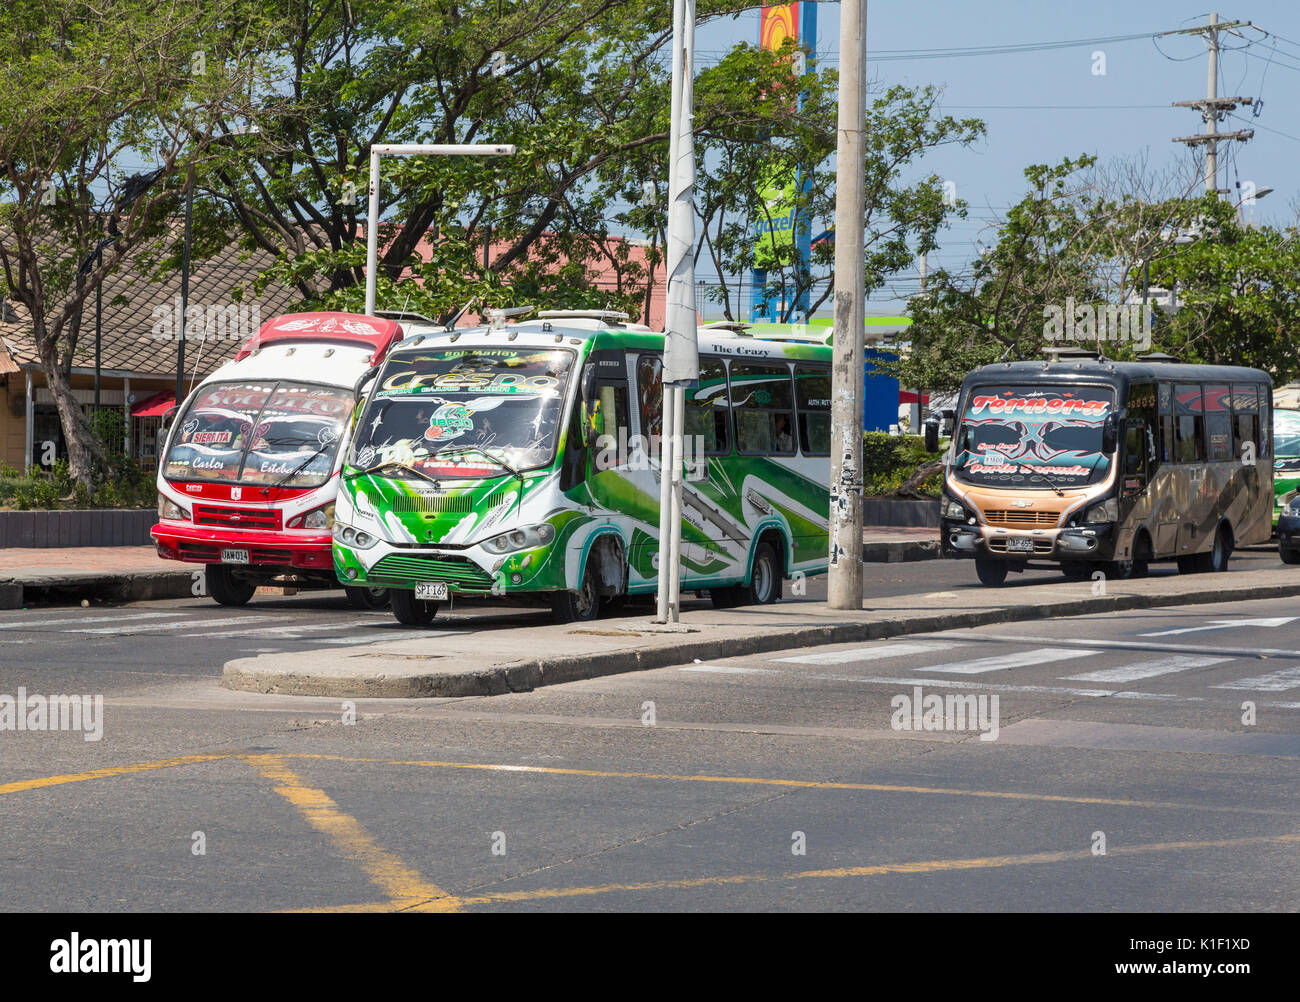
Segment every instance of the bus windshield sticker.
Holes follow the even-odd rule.
[[[1113,406],[1113,390],[1103,387],[1065,387],[1050,389],[1005,386],[977,388],[970,394],[958,439],[956,474],[973,483],[1010,486],[1044,482],[1044,478],[1075,485],[1095,482],[1105,477],[1111,460],[1102,453],[1103,425]]]

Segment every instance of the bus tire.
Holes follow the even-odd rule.
[[[388,589],[357,586],[343,586],[350,605],[355,609],[362,610],[379,610],[388,606],[390,599]]]
[[[233,570],[223,565],[209,564],[206,568],[205,577],[208,594],[218,603],[224,606],[241,606],[247,604],[254,594],[257,587],[256,583],[235,578]]]
[[[727,609],[734,608],[742,604],[744,597],[742,593],[743,589],[733,586],[727,587],[717,587],[709,589],[709,595],[714,609]]]
[[[756,547],[749,585],[742,587],[743,604],[750,605],[773,604],[781,598],[781,584],[782,578],[781,563],[775,550],[770,543],[762,542]]]
[[[1209,552],[1197,555],[1198,569],[1204,572],[1221,573],[1227,570],[1232,551],[1232,545],[1229,531],[1226,525],[1220,525],[1216,532],[1213,546]]]
[[[439,604],[434,601],[415,599],[413,590],[405,589],[390,589],[390,601],[393,614],[396,620],[403,625],[418,626],[429,626],[437,615]]]
[[[1091,574],[1091,570],[1088,563],[1081,561],[1063,561],[1060,566],[1062,572],[1069,581],[1080,582],[1088,580]]]
[[[601,600],[595,577],[589,564],[584,570],[581,586],[578,591],[560,591],[551,593],[552,618],[557,623],[589,622],[596,619],[600,613]]]
[[[1300,550],[1296,549],[1280,548],[1279,553],[1280,558],[1283,563],[1293,565],[1300,564]]]
[[[976,569],[979,580],[984,585],[993,587],[1002,585],[1006,579],[1009,569],[1006,562],[982,557],[977,557],[975,561]]]

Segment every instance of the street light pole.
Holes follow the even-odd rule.
[[[378,232],[379,217],[380,165],[382,156],[445,155],[515,155],[515,146],[511,144],[377,144],[370,147],[370,170],[368,192],[366,283],[365,294],[365,314],[374,316],[376,307]]]
[[[845,0],[841,5],[840,63],[837,158],[833,368],[832,373],[832,445],[830,498],[828,607],[835,609],[861,609],[863,593],[862,564],[863,421],[865,305],[864,264],[866,0]]]
[[[175,402],[178,407],[183,400],[184,365],[191,254],[194,166],[192,162],[187,166],[186,195],[181,282],[181,293],[180,316],[178,320],[178,334],[176,372]]]

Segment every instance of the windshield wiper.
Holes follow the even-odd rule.
[[[262,487],[261,492],[265,498],[269,495],[270,491],[282,486],[303,471],[307,466],[324,453],[328,449],[335,445],[336,440],[323,444],[294,470],[276,482]]]
[[[473,446],[464,446],[460,447],[451,447],[438,450],[432,455],[437,456],[448,454],[456,454],[468,452],[475,452],[487,458],[520,480],[523,485],[524,477],[520,471],[493,454],[481,447]]]
[[[364,469],[358,469],[346,474],[346,478],[351,479],[378,471],[390,468],[396,468],[416,475],[431,482],[438,483],[437,478],[433,477],[414,467],[392,460],[378,463]]]

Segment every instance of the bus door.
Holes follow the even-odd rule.
[[[1138,527],[1152,522],[1154,491],[1148,488],[1159,464],[1156,439],[1157,415],[1157,397],[1155,384],[1145,383],[1132,386],[1129,393],[1127,415],[1123,429],[1123,454],[1119,496],[1122,503],[1131,505],[1123,521],[1128,532],[1135,532]]]
[[[1173,385],[1162,381],[1158,386],[1159,429],[1157,447],[1161,470],[1158,481],[1151,491],[1156,535],[1154,543],[1156,555],[1177,555],[1177,533],[1182,507],[1182,469],[1178,466],[1173,399]]]
[[[1174,384],[1175,446],[1180,469],[1175,496],[1178,512],[1177,553],[1182,556],[1196,553],[1204,541],[1201,525],[1207,516],[1206,475],[1206,445],[1201,385],[1197,384]]]

